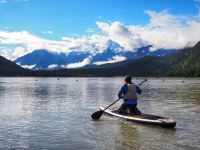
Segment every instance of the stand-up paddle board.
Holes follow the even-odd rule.
[[[158,125],[164,127],[174,128],[176,126],[176,122],[173,119],[159,116],[147,114],[143,114],[143,113],[140,115],[123,115],[118,113],[116,109],[107,109],[103,112],[106,114],[116,117],[124,119],[128,121],[136,122],[141,123],[147,124]],[[107,107],[101,106],[100,105],[100,110],[103,110]]]

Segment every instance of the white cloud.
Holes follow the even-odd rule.
[[[37,64],[31,65],[22,65],[19,63],[16,64],[19,65],[24,68],[27,69],[33,69],[36,65]]]
[[[65,65],[60,66],[63,68],[78,68],[83,67],[89,64],[90,64],[91,60],[91,58],[86,58],[81,62],[73,63]]]
[[[36,49],[43,49],[54,50],[60,52],[69,52],[68,46],[68,43],[63,41],[56,41],[43,39],[33,35],[26,31],[16,32],[0,31],[0,44],[4,46],[4,47],[12,45],[18,45],[10,55],[10,59],[14,59],[21,56],[31,52]]]
[[[53,31],[49,30],[47,31],[41,31],[42,34],[53,34]]]
[[[16,2],[29,2],[31,0],[13,0]]]
[[[37,36],[33,35],[26,31],[16,32],[12,32],[4,31],[0,30],[0,44],[2,48],[0,50],[1,52],[3,49],[7,49],[8,46],[12,46],[15,48],[11,48],[15,50],[5,53],[5,50],[1,55],[5,56],[8,58],[13,60],[17,58],[33,51],[33,50],[40,49],[47,49],[51,51],[58,52],[63,52],[67,54],[73,51],[78,52],[86,52],[84,51],[90,52],[93,54],[97,53],[97,52],[105,50],[106,46],[106,41],[107,43],[108,38],[105,36],[94,34],[90,36],[85,36],[79,37],[73,38],[75,37],[63,37],[62,40],[58,41],[44,39]]]
[[[102,16],[98,16],[98,19],[102,19],[103,17]]]
[[[102,22],[97,22],[98,27],[106,34],[109,38],[118,43],[126,49],[124,50],[133,50],[139,47],[149,45],[153,45],[152,50],[161,49],[179,49],[183,48],[187,46],[193,46],[196,42],[200,41],[200,18],[197,18],[197,16],[192,16],[188,17],[184,16],[176,16],[171,14],[165,10],[159,13],[152,11],[148,10],[144,12],[150,16],[150,21],[147,25],[139,26],[134,25],[132,26],[126,26],[118,22],[114,22],[110,24]]]
[[[48,66],[48,69],[53,69],[59,66],[56,64],[52,64]]]
[[[127,58],[123,56],[117,56],[119,55],[112,57],[112,59],[107,60],[109,61],[104,61],[94,62],[93,64],[97,65],[101,65],[111,63],[121,62],[122,61],[127,60]]]
[[[17,58],[17,57],[22,55],[20,54],[26,54],[27,53],[27,49],[23,47],[16,47],[13,53],[12,54],[13,57]]]
[[[122,23],[117,21],[112,23],[100,22],[96,23],[102,33],[98,34],[94,34],[86,36],[69,37],[69,36],[64,37],[60,40],[50,40],[38,37],[26,31],[12,32],[0,30],[0,47],[1,55],[5,56],[9,59],[14,59],[21,56],[31,52],[36,49],[47,49],[51,51],[69,53],[73,51],[78,52],[89,52],[93,56],[97,53],[102,53],[107,47],[107,43],[109,39],[116,42],[122,46],[124,51],[133,51],[140,47],[149,45],[153,46],[151,50],[153,51],[157,49],[179,49],[183,48],[187,46],[192,46],[200,40],[200,13],[193,16],[189,16],[173,15],[166,10],[159,12],[149,10],[144,11],[150,18],[149,23],[145,25],[133,25],[127,26]],[[53,34],[53,32],[49,30],[50,31],[42,31],[42,33],[48,34]]]
[[[50,30],[46,32],[49,34],[53,34],[53,31]]]
[[[95,33],[95,30],[91,28],[89,28],[85,31],[88,33]]]
[[[106,23],[102,22],[97,22],[97,26],[112,40],[118,43],[127,50],[135,50],[137,48],[141,47],[143,44],[138,34],[133,34],[129,29],[129,27],[127,27],[121,23],[119,22],[114,22],[111,24]]]
[[[7,2],[7,0],[0,0],[0,4],[8,3]]]
[[[170,14],[166,11],[161,11],[163,12],[158,13],[151,11],[146,11],[146,13],[150,15],[150,23],[144,26],[140,27],[130,27],[130,30],[134,31],[134,29],[136,33],[140,35],[142,41],[144,41],[148,44],[153,45],[152,51],[153,50],[160,49],[179,49],[183,48],[187,46],[192,46],[197,42],[200,40],[200,21],[191,17],[179,16],[174,16]]]
[[[108,41],[108,37],[100,35],[94,34],[90,36],[84,36],[76,38],[68,37],[63,37],[62,40],[66,42],[68,42],[68,46],[71,47],[68,49],[75,51],[82,52],[86,51],[91,53],[93,55],[100,52],[105,50],[107,41]]]
[[[167,10],[164,10],[159,13],[149,10],[146,10],[145,13],[149,15],[151,19],[150,18],[150,23],[147,25],[150,27],[166,27],[170,25],[170,26],[172,25],[174,26],[179,24],[180,18],[176,17],[178,16],[174,16],[170,14],[169,14]]]
[[[9,0],[0,0],[0,4],[4,4],[9,2],[13,2],[11,1],[16,2],[29,2],[31,0],[11,0],[13,1]]]

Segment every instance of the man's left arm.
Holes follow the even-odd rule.
[[[142,92],[140,88],[138,87],[140,86],[136,86],[136,93],[141,94]]]

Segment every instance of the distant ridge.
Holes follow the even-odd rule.
[[[12,62],[9,60],[1,56],[0,57],[0,76],[27,76],[31,75],[31,71],[25,69],[19,66],[13,62]]]

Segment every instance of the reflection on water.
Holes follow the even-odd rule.
[[[174,118],[177,122],[177,126],[174,130],[128,122],[107,116],[102,116],[99,121],[92,121],[90,118],[91,113],[97,111],[100,104],[109,104],[115,100],[119,89],[123,84],[123,78],[60,78],[59,80],[56,78],[0,78],[0,149],[159,149],[200,149],[199,142],[200,144],[200,79],[170,78],[166,78],[163,82],[163,78],[149,78],[147,82],[141,86],[143,92],[140,96],[139,107],[143,112],[165,116]],[[138,84],[143,78],[134,81]],[[115,107],[121,105],[118,102]]]

